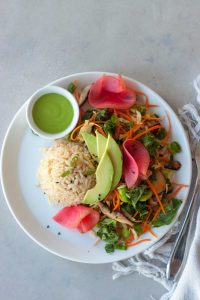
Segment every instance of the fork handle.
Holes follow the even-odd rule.
[[[187,243],[188,239],[188,235],[190,235],[191,224],[192,222],[192,217],[195,207],[195,200],[199,193],[200,186],[198,182],[199,181],[196,181],[193,195],[191,198],[189,207],[184,222],[178,235],[171,253],[166,269],[166,275],[167,279],[169,279],[173,278],[180,268],[181,265],[185,262],[187,255],[185,255],[189,252],[185,250],[189,250],[188,247]]]

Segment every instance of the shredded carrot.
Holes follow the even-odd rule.
[[[129,247],[135,246],[141,243],[151,241],[151,239],[147,238],[140,240],[136,242],[129,244],[126,245]]]
[[[77,131],[81,129],[80,128],[85,124],[83,123],[81,124],[74,129],[71,134],[70,137],[72,141],[76,141],[78,137],[78,135]],[[75,137],[74,136],[75,133],[77,133]]]
[[[105,133],[101,127],[97,128],[97,131],[101,133],[104,137],[107,137]]]
[[[115,201],[117,197],[117,194],[115,189],[114,191],[114,195],[112,199],[113,205],[114,208],[116,206],[116,202]]]
[[[119,194],[117,190],[114,190],[116,194],[117,199],[117,203],[115,205],[113,209],[113,211],[117,210],[120,206],[120,198]]]
[[[104,121],[98,121],[94,120],[95,123],[98,124],[102,124],[106,122]]]
[[[149,104],[147,108],[150,108],[159,107],[159,105],[153,104]]]
[[[145,97],[145,106],[147,109],[153,107],[151,108],[155,107],[158,107],[158,105],[153,104],[149,104],[149,100],[148,96],[144,93],[139,91],[135,91],[136,95],[142,96]]]
[[[144,115],[143,119],[146,120],[156,120],[160,121],[162,119],[158,117],[145,117]]]
[[[167,113],[168,123],[168,129],[165,137],[162,141],[162,144],[165,145],[166,145],[167,142],[170,136],[171,130],[171,122],[168,114]]]
[[[130,244],[134,239],[134,236],[132,231],[130,228],[129,232],[130,230],[130,235],[129,236],[126,240],[126,244]]]
[[[156,235],[150,227],[149,226],[148,232],[149,232],[156,238],[158,238],[157,233]]]
[[[189,187],[189,185],[185,184],[178,183],[172,182],[173,186],[174,185],[185,187]]]
[[[118,138],[120,133],[121,127],[121,125],[116,125],[114,135],[116,139]]]
[[[152,211],[152,209],[150,209],[146,217],[144,222],[146,222],[144,223],[148,222],[149,219],[151,215]]]
[[[104,201],[107,201],[113,192],[112,190],[111,192],[107,194],[107,195],[104,199]]]
[[[181,186],[180,186],[166,197],[170,200],[172,200],[174,198],[183,187]]]
[[[148,185],[152,191],[156,198],[163,212],[164,214],[165,212],[163,205],[159,196],[155,188],[149,179],[146,180]]]
[[[154,126],[153,126],[140,133],[133,137],[134,140],[139,138],[143,135],[151,131],[158,129],[162,127],[161,125],[156,125]]]
[[[148,223],[146,223],[146,220],[145,222],[141,227],[144,233],[145,232],[150,232],[154,237],[158,238],[158,237],[153,231]]]
[[[132,138],[133,133],[135,132],[140,128],[141,124],[136,124],[128,131],[126,139],[128,139]]]
[[[157,218],[159,215],[161,211],[161,207],[159,207],[155,213],[154,218],[153,216],[152,222],[154,222]]]
[[[133,121],[131,115],[127,112],[129,111],[124,112],[117,110],[115,110],[116,114],[120,116],[129,121]]]

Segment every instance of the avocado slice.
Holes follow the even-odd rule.
[[[107,151],[109,155],[113,165],[114,171],[113,181],[112,183],[111,190],[112,190],[116,187],[120,180],[122,175],[122,154],[120,149],[118,145],[111,135],[108,135],[107,144]]]
[[[112,190],[116,187],[119,182],[122,175],[122,154],[120,149],[118,145],[112,137],[111,135],[108,135],[108,138],[105,138],[103,135],[96,131],[97,143],[97,147],[98,159],[100,159],[106,149],[109,155],[113,165],[114,171],[113,181],[112,183],[111,190]]]
[[[105,197],[110,191],[113,179],[113,176],[114,172],[112,162],[106,150],[100,161],[96,170],[96,185],[91,189],[87,191],[82,202],[85,204],[89,204],[90,205],[95,204],[104,199]]]
[[[95,156],[96,157],[98,156],[97,151],[97,145],[96,138],[93,134],[82,131],[84,132],[81,133],[84,140],[91,155]]]
[[[97,149],[97,153],[99,161],[100,161],[100,160],[104,153],[106,149],[107,143],[107,138],[105,137],[97,131],[94,133],[96,133]]]

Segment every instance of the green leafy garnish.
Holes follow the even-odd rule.
[[[142,138],[142,143],[143,143],[145,147],[148,151],[151,156],[155,156],[157,150],[160,146],[160,144],[155,138],[153,134],[150,133],[145,135]]]
[[[161,140],[165,138],[166,134],[166,130],[163,128],[159,128],[156,133],[155,135],[156,137],[157,138]]]
[[[61,177],[65,177],[70,175],[70,170],[68,170],[64,172],[61,174]]]
[[[109,113],[107,109],[102,109],[100,110],[96,110],[97,115],[96,116],[95,120],[98,121],[104,121],[108,119],[109,117]]]
[[[115,251],[115,245],[113,244],[109,244],[109,243],[105,245],[105,250],[107,253],[111,253]]]
[[[98,121],[104,121],[109,119],[110,115],[109,111],[106,109],[89,109],[84,113],[83,118],[83,120],[87,120],[91,118],[93,114],[93,112],[96,112],[96,115],[95,120]]]
[[[146,203],[144,202],[139,201],[136,205],[136,209],[135,209],[139,214],[141,220],[143,220],[145,215],[148,213],[148,210],[146,206]]]
[[[96,170],[94,169],[88,169],[86,173],[86,175],[89,175],[87,176],[95,174]]]
[[[126,131],[130,130],[133,126],[134,123],[132,122],[123,122],[123,127]]]
[[[121,191],[120,199],[122,200],[122,208],[132,215],[136,212],[140,213],[139,214],[140,219],[143,220],[143,217],[148,213],[148,209],[146,208],[146,204],[145,202],[152,197],[152,193],[151,190],[148,189],[146,185],[142,184],[134,189],[128,190],[125,188],[127,187],[123,188],[118,187],[119,195]]]
[[[140,201],[144,202],[151,198],[152,196],[152,191],[150,190],[145,189],[143,192],[142,197],[141,195]]]
[[[175,141],[173,142],[172,143],[168,145],[168,148],[172,154],[175,154],[181,152],[181,146]]]
[[[111,244],[112,242],[112,244],[118,241],[119,240],[119,236],[116,232],[115,229],[116,225],[116,221],[114,222],[112,222],[113,220],[106,218],[104,220],[98,223],[97,227],[99,228],[97,232],[96,231],[97,236],[101,238],[102,240]]]
[[[72,82],[68,85],[68,88],[67,88],[69,92],[73,94],[75,92],[76,88],[75,84]]]
[[[126,186],[120,186],[122,187],[118,187],[118,190],[120,198],[122,202],[128,202],[128,199],[126,193],[127,193],[127,189]]]
[[[131,204],[132,204],[135,209],[136,207],[136,205],[138,201],[139,201],[143,194],[146,188],[146,186],[142,186],[144,185],[137,187],[131,190],[129,193]]]
[[[108,134],[113,134],[115,130],[115,127],[119,121],[118,122],[118,118],[117,116],[113,114],[110,119],[105,122],[104,127],[104,131]]]
[[[123,237],[128,238],[130,236],[130,232],[128,228],[124,226],[122,230],[122,233]]]
[[[77,164],[78,160],[78,156],[74,156],[71,160],[70,162],[70,166],[73,167],[75,167]]]
[[[115,249],[122,250],[126,250],[127,248],[126,244],[124,240],[120,240],[117,244],[116,242]]]
[[[134,229],[137,233],[142,234],[143,232],[143,231],[140,225],[138,224],[134,224]]]
[[[162,212],[160,213],[158,217],[152,224],[153,227],[159,227],[165,225],[169,225],[173,220],[182,202],[182,201],[176,198],[173,198],[170,202],[165,205],[165,214]]]
[[[124,250],[126,250],[126,244],[124,238],[128,237],[130,234],[129,230],[127,226],[124,226],[121,231],[117,231],[117,221],[107,218],[105,218],[97,224],[97,227],[98,229],[96,233],[99,238],[103,240],[106,244],[105,245],[105,249],[107,253],[110,253],[115,251],[115,249]]]
[[[142,105],[141,106],[137,106],[137,110],[141,113],[142,116],[145,115],[146,111],[146,107]]]

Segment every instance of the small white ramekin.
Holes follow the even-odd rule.
[[[35,92],[28,101],[26,112],[26,117],[30,128],[37,134],[41,137],[43,138],[50,139],[56,139],[61,138],[70,133],[75,127],[78,121],[79,117],[79,107],[77,102],[75,98],[70,92],[63,88],[56,86],[47,86]],[[71,103],[74,113],[74,115],[71,124],[64,131],[54,134],[47,133],[41,130],[35,123],[33,119],[32,113],[33,107],[36,101],[42,96],[51,93],[55,93],[63,96],[67,98],[67,100]]]

